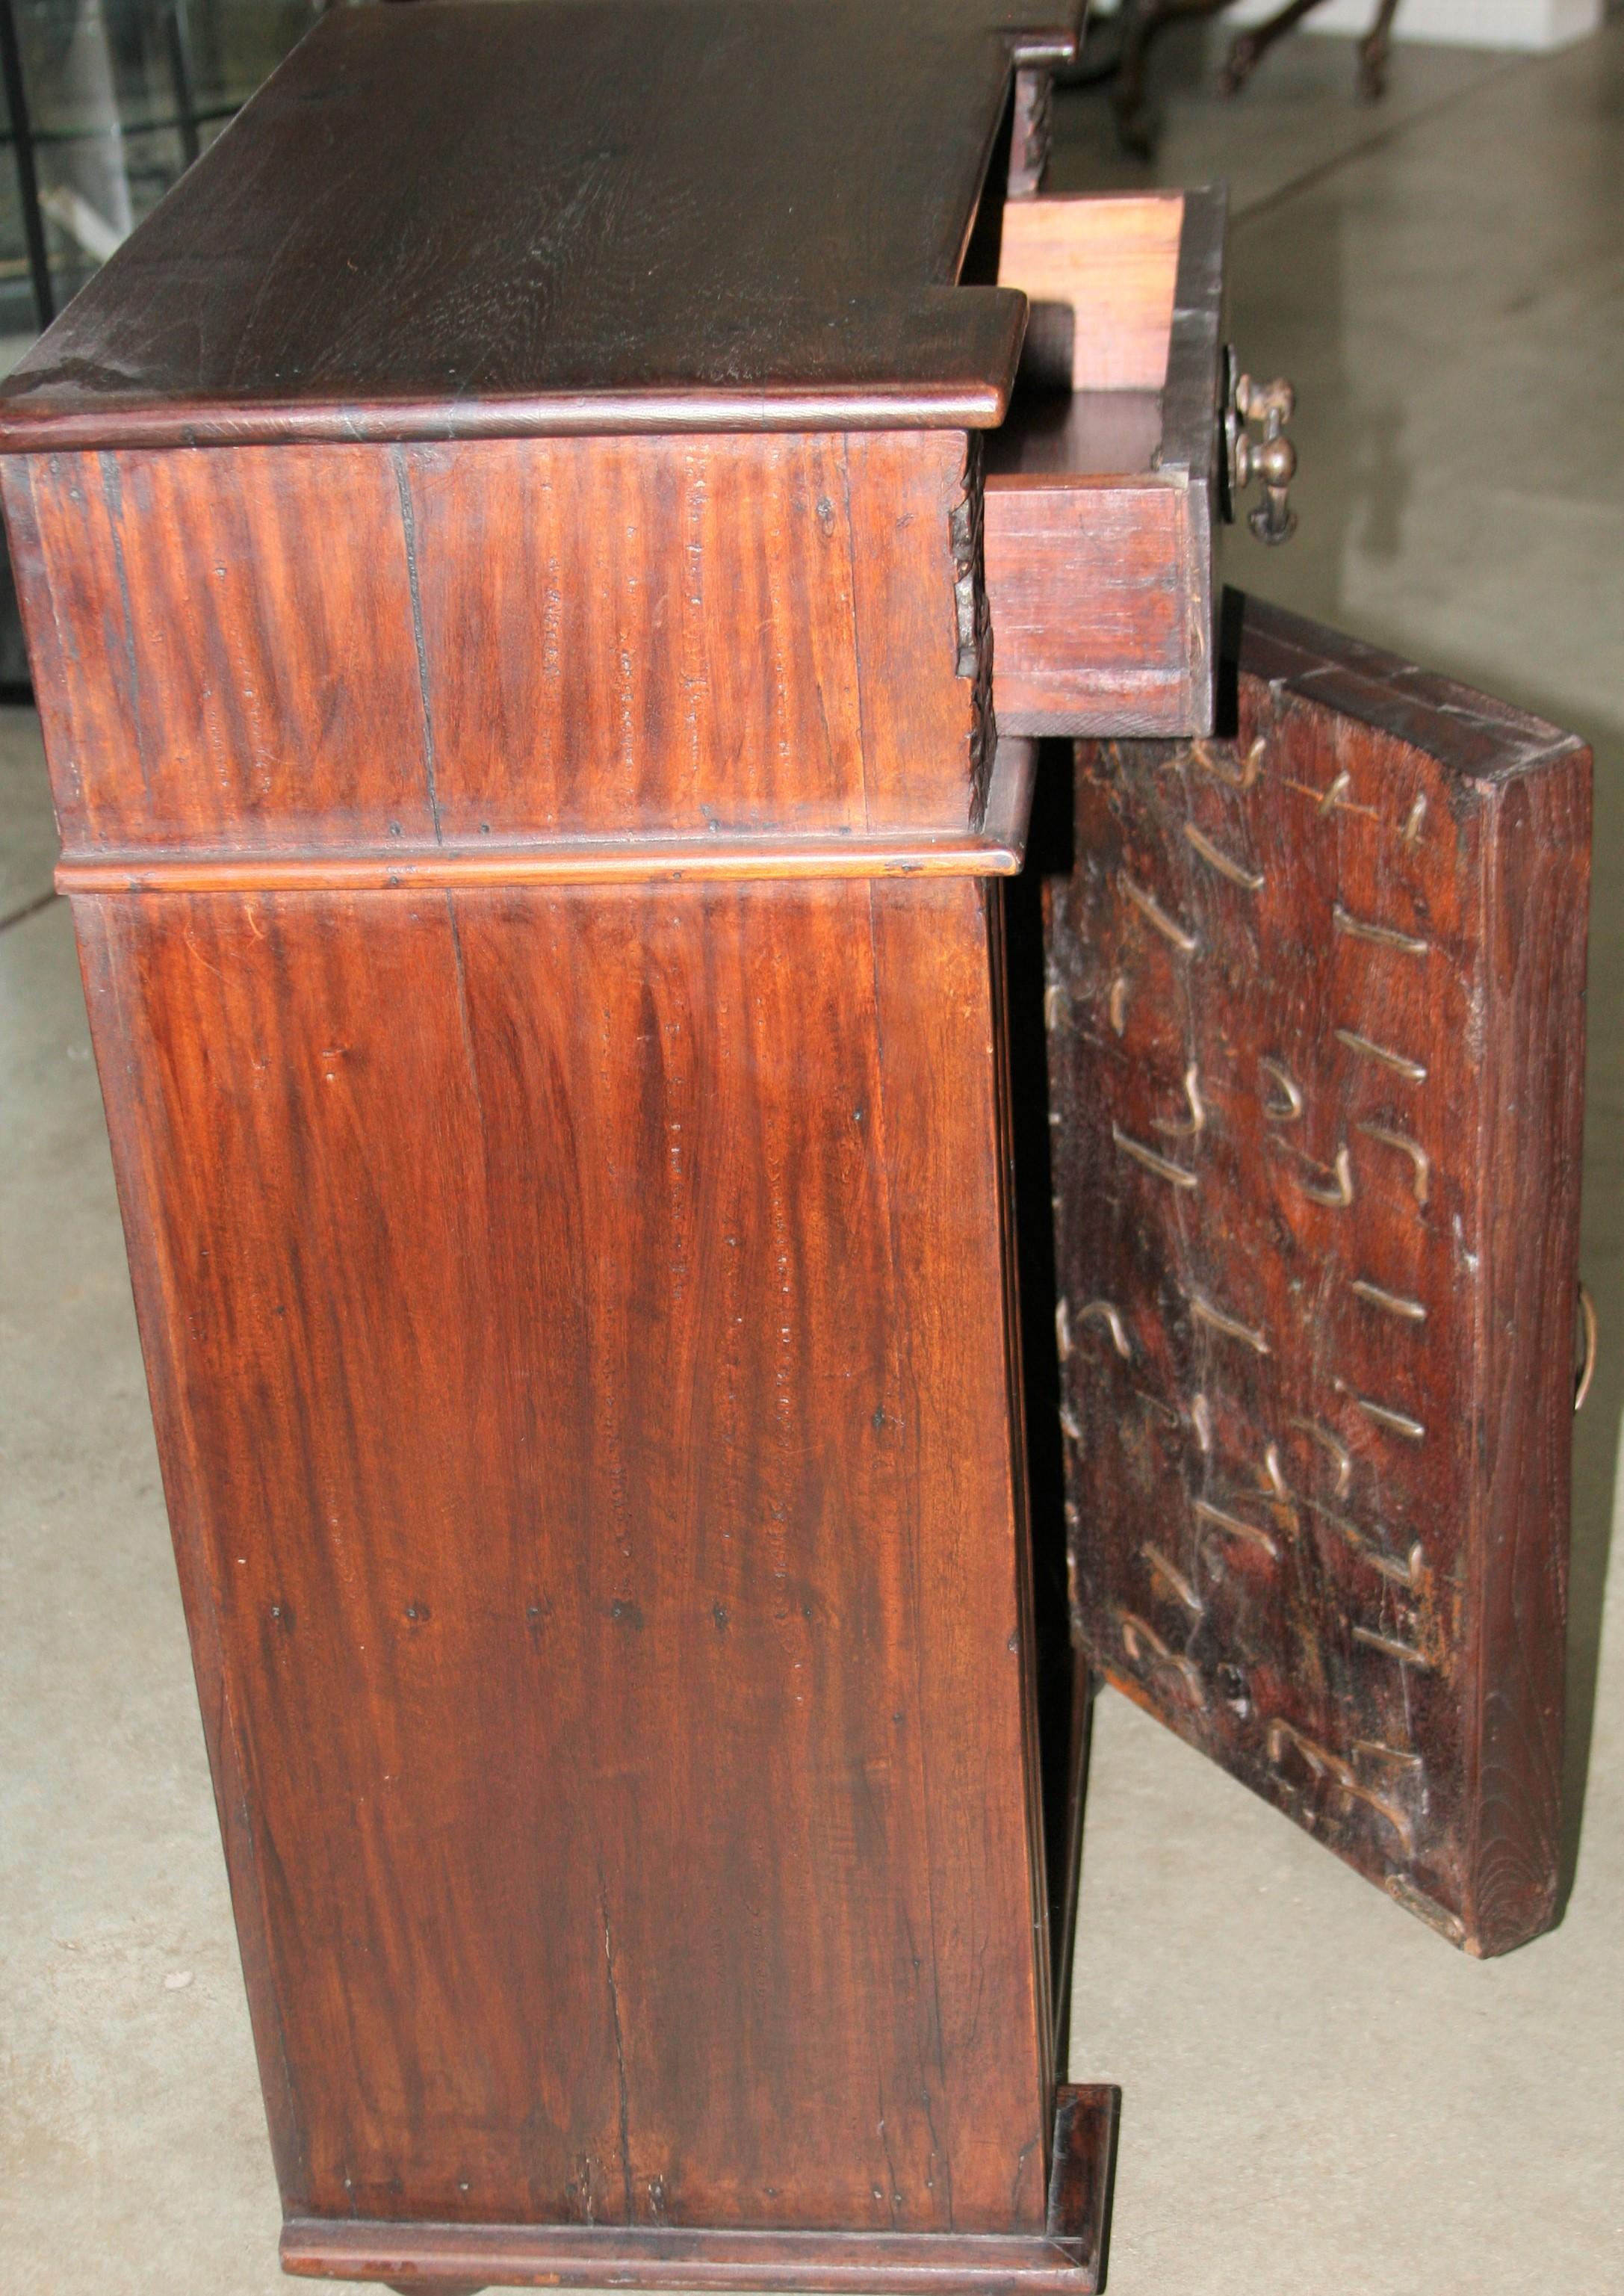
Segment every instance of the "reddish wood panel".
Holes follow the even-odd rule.
[[[1049,2093],[1041,1858],[1020,1784],[1034,1759],[1006,1308],[1004,1164],[986,890],[956,882],[82,898],[75,904],[160,1439],[284,2200],[291,2215],[492,2223],[1042,2233]]]
[[[1471,1952],[1502,1952],[1550,1923],[1556,1890],[1589,820],[1589,755],[1556,730],[1284,615],[1249,605],[1240,651],[1238,736],[1225,743],[1079,748],[1074,874],[1052,889],[1049,995],[1064,1412],[1079,1636],[1098,1669]]]
[[[985,497],[985,578],[994,633],[994,700],[998,724],[1010,733],[1038,734],[1111,728],[1126,733],[1186,730],[1200,725],[1207,689],[1209,649],[1202,617],[1210,613],[1210,586],[1201,580],[1205,527],[1193,536],[1188,488],[1154,478],[1089,480],[1069,472],[1034,476],[999,473],[988,476]]]
[[[1111,2087],[1058,2087],[1046,2227],[1041,2234],[684,2231],[670,2227],[395,2225],[378,2221],[292,2219],[285,2225],[281,2243],[283,2267],[291,2274],[384,2281],[406,2296],[468,2296],[491,2278],[510,2285],[798,2291],[916,2292],[916,2296],[1001,2296],[1022,2289],[1030,2296],[1089,2296],[1104,2283],[1120,2093]]]
[[[333,446],[45,456],[6,465],[6,505],[67,851],[361,849],[393,855],[542,837],[964,826],[972,812],[976,664],[962,660],[953,527],[966,489],[964,435],[941,432],[502,441],[381,450]]]
[[[964,490],[965,439],[944,432],[496,443],[477,451],[422,446],[400,450],[420,572],[425,674],[446,839],[464,842],[508,831],[775,832],[965,822],[970,808],[971,679],[958,673],[950,514]]]
[[[200,846],[229,850],[287,832],[309,843],[419,846],[435,841],[434,797],[412,639],[412,597],[398,499],[386,456],[360,447],[235,454],[70,455],[4,464],[7,525],[32,659],[60,830],[66,851]]]

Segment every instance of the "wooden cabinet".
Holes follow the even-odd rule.
[[[1379,1864],[1392,1848],[1366,1773],[1338,1741],[1349,1652],[1338,1644],[1317,1705],[1267,1702],[1330,1543],[1428,1611],[1441,1682],[1408,1844],[1441,1812],[1453,1842],[1510,1734],[1459,1722],[1478,1687],[1556,1663],[1565,1496],[1551,1366],[1571,1312],[1584,767],[1573,746],[1489,716],[1464,765],[1435,746],[1456,702],[1309,666],[1260,770],[1221,676],[1210,569],[1220,495],[1222,211],[1217,198],[1020,204],[1039,179],[1046,32],[993,0],[829,10],[550,5],[550,0],[337,12],[327,19],[28,357],[0,397],[6,516],[32,651],[293,2270],[435,2287],[486,2284],[1086,2291],[1098,2281],[1115,2126],[1111,2093],[1063,2079],[1081,1697],[1103,1667],[1180,1726],[1248,1666],[1253,1718],[1202,1741]],[[1309,1512],[1305,1466],[1324,1464],[1272,1437],[1300,1569],[1284,1611],[1243,1546],[1211,1654],[1177,1639],[1189,1509],[1230,1503],[1103,1434],[1067,1461],[1070,1501],[1046,1474],[1058,1425],[1131,1427],[1113,1390],[1084,1383],[1099,1338],[1171,1427],[1190,1366],[1156,1358],[1151,1309],[1189,1306],[1188,1231],[1166,1209],[1181,1156],[1217,1156],[1290,1292],[1330,1232],[1268,1226],[1269,1190],[1349,1154],[1388,1226],[1354,1275],[1424,1302],[1429,1418],[1479,1411],[1416,1489],[1459,1512],[1418,1566],[1381,1510],[1398,1480],[1335,1492],[1358,1531]],[[1279,1136],[1308,1162],[1259,1166],[1278,1110],[1247,1103],[1250,1167],[1221,1162],[1239,1092],[1340,1092],[1346,1036],[1419,1009],[1405,942],[1443,950],[1431,1130],[1376,1092]],[[1390,988],[1325,1018],[1191,986],[1237,888],[1275,873],[1263,938],[1223,961],[1395,966]],[[1071,874],[1050,887],[1047,996],[1029,902],[1011,918],[1035,786],[1056,787],[1042,734],[1177,737],[1171,750],[1083,750]],[[1242,1419],[1297,1409],[1331,1430],[1341,1404],[1269,1385],[1203,1388],[1222,1448]],[[1414,1176],[1373,1124],[1435,1156],[1425,1239],[1394,1209]],[[1202,1345],[1262,1312],[1211,1280]],[[1489,1178],[1440,1132],[1478,1111]],[[1157,1589],[1122,1580],[1148,1539],[1168,1562]],[[1543,1250],[1515,1242],[1531,1193],[1547,1204]],[[1448,1876],[1415,1867],[1417,1894],[1453,1906]]]

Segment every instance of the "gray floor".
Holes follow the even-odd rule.
[[[1585,1261],[1605,1336],[1596,1389],[1578,1433],[1572,1788],[1580,1813],[1571,1906],[1557,1933],[1501,1964],[1469,1964],[1119,1701],[1103,1702],[1096,1738],[1076,1985],[1074,2070],[1126,2087],[1111,2296],[1276,2296],[1624,2290],[1624,1600],[1599,1637],[1624,1391],[1624,1173],[1620,1163],[1624,947],[1624,26],[1551,61],[1401,50],[1385,108],[1355,107],[1349,51],[1325,39],[1292,43],[1234,107],[1202,93],[1200,39],[1169,46],[1163,178],[1235,184],[1233,327],[1247,363],[1299,383],[1302,535],[1282,554],[1235,544],[1228,577],[1539,707],[1595,741],[1599,773]],[[0,966],[0,2286],[37,2296],[270,2296],[277,2218],[70,938],[60,904],[44,906],[51,841],[31,719],[1,721]],[[1145,179],[1113,158],[1097,98],[1062,107],[1059,187]]]

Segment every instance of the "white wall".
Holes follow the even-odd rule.
[[[1562,45],[1600,28],[1604,14],[1604,0],[1401,0],[1394,29],[1397,38],[1516,49],[1546,49]],[[1375,14],[1376,0],[1325,0],[1301,27],[1305,31],[1345,34],[1367,32]],[[1275,12],[1280,0],[1241,0],[1241,4],[1226,12],[1226,20],[1240,24],[1257,21]]]

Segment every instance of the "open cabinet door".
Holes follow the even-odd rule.
[[[1226,739],[1079,744],[1073,872],[1046,889],[1046,929],[1062,1390],[1075,1635],[1094,1668],[1471,1953],[1502,1953],[1551,1923],[1557,1881],[1590,808],[1589,753],[1552,726],[1274,609],[1230,599]]]

